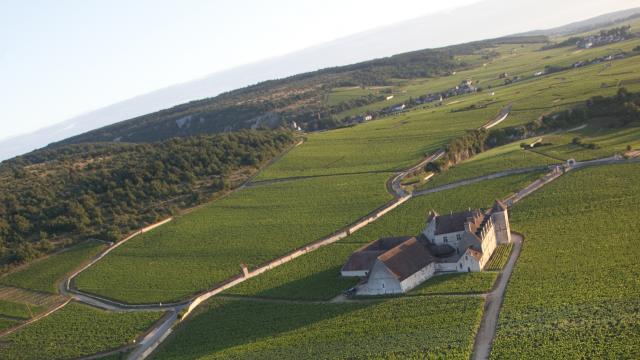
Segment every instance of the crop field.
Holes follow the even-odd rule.
[[[592,168],[571,172],[515,206],[512,212],[512,227],[526,235],[523,249],[507,291],[492,352],[493,359],[588,358],[611,359],[640,359],[640,319],[638,310],[640,306],[640,276],[638,237],[640,226],[637,218],[640,201],[640,165],[629,164]]]
[[[452,294],[479,294],[488,293],[493,286],[498,274],[494,272],[479,272],[475,273],[460,273],[437,275],[422,284],[411,291],[408,295]]]
[[[436,175],[429,180],[422,188],[431,188],[446,184],[512,169],[535,167],[544,167],[561,161],[533,152],[523,150],[519,147],[521,142],[525,142],[528,140],[524,140],[498,147],[479,154],[466,161],[462,162],[442,173]]]
[[[14,326],[18,324],[19,322],[20,321],[7,319],[3,318],[0,318],[0,331],[5,330]]]
[[[76,284],[82,290],[133,303],[167,302],[184,298],[196,292],[206,289],[223,280],[240,272],[240,263],[255,266],[284,254],[293,249],[321,238],[352,222],[391,199],[385,188],[386,174],[368,174],[364,175],[324,177],[284,182],[247,188],[219,201],[214,202],[141,236],[134,238],[79,275]]]
[[[513,248],[513,242],[508,244],[502,244],[497,247],[485,267],[485,271],[498,271],[502,270],[507,263],[510,255]]]
[[[303,176],[338,174],[351,174],[376,171],[385,171],[389,172],[402,169],[416,163],[426,155],[443,146],[452,138],[463,134],[466,130],[481,126],[485,122],[497,114],[499,107],[478,110],[473,118],[462,112],[455,113],[427,110],[417,110],[347,128],[311,134],[307,136],[308,140],[302,145],[294,149],[273,165],[261,173],[256,179],[261,180]]]
[[[322,248],[316,251],[298,258],[266,273],[242,283],[226,291],[225,294],[269,298],[299,300],[328,300],[336,296],[345,290],[353,286],[358,282],[358,278],[341,278],[340,270],[345,261],[361,244],[357,244],[338,242]]]
[[[4,300],[0,300],[0,316],[6,316],[14,318],[25,319],[30,319],[34,314],[38,313],[44,309],[42,307],[31,305],[24,303],[18,303]]]
[[[130,343],[154,323],[163,314],[158,312],[146,313],[142,312],[110,313],[87,306],[72,302],[53,314],[1,339],[3,357],[10,359],[70,359],[117,348]]]
[[[445,359],[468,359],[472,348],[474,336],[480,320],[482,299],[453,297],[426,298],[421,296],[353,304],[280,304],[263,302],[214,300],[175,332],[160,349],[153,359],[191,359],[195,358],[218,359],[257,359],[354,358],[391,358],[414,359],[434,358]]]
[[[57,293],[57,282],[61,280],[64,276],[101,251],[106,246],[99,242],[91,241],[87,241],[72,247],[65,251],[48,257],[30,264],[29,266],[20,270],[9,274],[0,278],[0,284],[51,293]]]
[[[483,182],[468,186],[413,198],[373,223],[343,240],[303,256],[230,289],[225,294],[297,300],[325,300],[333,298],[354,284],[354,280],[340,278],[340,269],[354,250],[366,243],[384,237],[416,235],[423,230],[428,212],[432,208],[442,213],[465,210],[469,207],[489,207],[496,198],[502,198],[534,181],[541,174],[521,174]],[[456,283],[465,284],[461,278]],[[459,286],[456,292],[463,292]]]
[[[626,151],[626,147],[630,145],[635,149],[640,148],[640,127],[628,127],[616,129],[600,129],[589,127],[580,130],[560,135],[556,135],[544,136],[544,141],[552,144],[534,149],[539,153],[558,158],[567,160],[572,158],[581,161],[612,156],[616,153],[622,154]],[[594,144],[598,147],[595,149],[589,149],[584,146],[573,144],[572,141],[575,137],[580,137],[582,144]]]
[[[373,88],[349,87],[333,88],[328,96],[327,103],[328,106],[333,106],[349,100],[356,99],[372,94],[377,95],[379,91],[379,88],[371,89]]]

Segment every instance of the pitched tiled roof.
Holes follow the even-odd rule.
[[[415,238],[412,238],[399,245],[379,256],[378,260],[382,262],[399,281],[402,281],[436,260],[426,247]]]
[[[367,271],[371,269],[378,256],[411,238],[412,237],[391,237],[389,238],[382,238],[365,245],[358,249],[351,255],[346,264],[342,267],[342,271]]]
[[[478,210],[473,210],[471,211],[467,211],[455,213],[448,215],[441,215],[436,218],[436,230],[435,234],[437,235],[463,231],[466,230],[464,226],[468,218],[473,218],[472,224],[476,225],[472,228],[473,232],[477,226],[479,226],[483,218],[482,213]]]

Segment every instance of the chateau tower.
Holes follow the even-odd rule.
[[[508,214],[508,210],[506,205],[499,200],[496,200],[492,208],[491,213],[491,218],[493,222],[496,235],[496,239],[498,244],[506,244],[511,242],[511,233]]]

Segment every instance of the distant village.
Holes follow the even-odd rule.
[[[603,30],[597,35],[593,35],[587,36],[576,41],[576,45],[578,48],[587,49],[594,47],[601,46],[626,40],[634,37],[634,34],[629,32],[630,26],[625,26],[621,27],[608,30]]]

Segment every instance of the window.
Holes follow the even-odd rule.
[[[459,265],[460,269],[462,269],[462,265],[463,266],[461,262]]]
[[[449,237],[445,236],[444,235],[443,240],[446,244],[448,242],[448,238]]]
[[[456,234],[456,238],[459,242],[461,239],[461,234]]]

